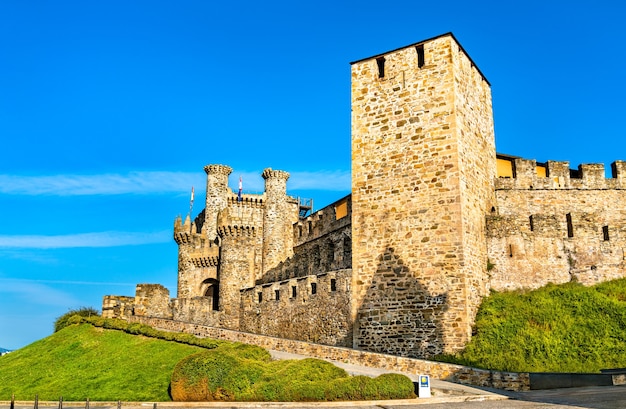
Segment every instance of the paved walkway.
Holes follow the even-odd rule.
[[[508,399],[508,396],[500,393],[496,390],[490,389],[489,390],[435,379],[430,378],[432,399],[425,399],[431,401],[435,398],[448,399],[451,401],[461,401],[470,399],[475,400],[497,400]],[[347,364],[339,361],[327,360],[337,366],[344,369],[351,375],[363,375],[373,377],[386,373],[393,372],[387,370],[357,365]],[[270,353],[274,359],[300,359],[309,358],[308,356],[278,351],[270,350]],[[407,373],[397,372],[405,375],[415,382],[419,381],[417,375]]]

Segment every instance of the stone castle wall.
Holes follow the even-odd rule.
[[[134,302],[133,316],[147,316],[161,318],[172,318],[172,313],[169,304],[170,298],[169,290],[160,284],[137,284]]]
[[[515,159],[516,178],[497,179],[496,186],[497,205],[487,220],[491,288],[498,290],[540,287],[548,283],[560,283],[575,281],[589,285],[608,280],[626,277],[626,222],[626,167],[624,162],[613,163],[614,174],[612,178],[605,178],[604,166],[600,164],[581,165],[577,173],[578,178],[571,178],[568,162],[547,162],[547,177],[538,177],[535,170],[536,164],[533,160]]]
[[[348,269],[352,268],[351,217],[351,197],[348,196],[298,221],[293,226],[293,240],[296,244],[293,250],[293,255],[266,272],[261,279],[257,280],[256,284],[261,284],[282,281],[288,279],[309,276],[342,269]]]
[[[348,196],[294,223],[292,229],[293,241],[297,244],[293,249],[293,255],[265,273],[255,286],[241,291],[240,320],[240,330],[290,339],[299,339],[331,345],[352,346],[353,339],[350,312],[351,254],[351,202]]]
[[[240,330],[243,331],[289,339],[296,339],[330,345],[352,346],[352,323],[350,319],[350,285],[352,270],[340,270],[326,273],[305,276],[258,285],[241,291],[241,315]]]
[[[119,318],[126,319],[133,315],[134,303],[135,297],[125,296],[105,295],[103,298],[102,317],[107,318]]]

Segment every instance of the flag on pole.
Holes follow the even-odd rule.
[[[192,185],[190,201],[189,216],[191,216],[192,212],[194,197],[194,188]]]
[[[242,178],[240,175],[239,182],[238,199],[237,198],[238,202],[241,202],[242,200]]]

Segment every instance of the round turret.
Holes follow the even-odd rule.
[[[217,219],[219,212],[227,206],[227,201],[231,191],[228,185],[228,178],[233,169],[227,165],[212,164],[204,167],[207,177],[206,201],[205,206],[205,219],[203,231],[206,231],[207,237],[212,241],[217,235]]]

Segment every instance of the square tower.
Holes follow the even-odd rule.
[[[413,357],[428,357],[461,349],[469,340],[475,313],[487,286],[487,253],[485,231],[485,217],[495,203],[494,190],[496,160],[490,85],[452,34],[447,34],[352,63],[352,239],[353,243],[352,316],[354,323],[354,348]]]

